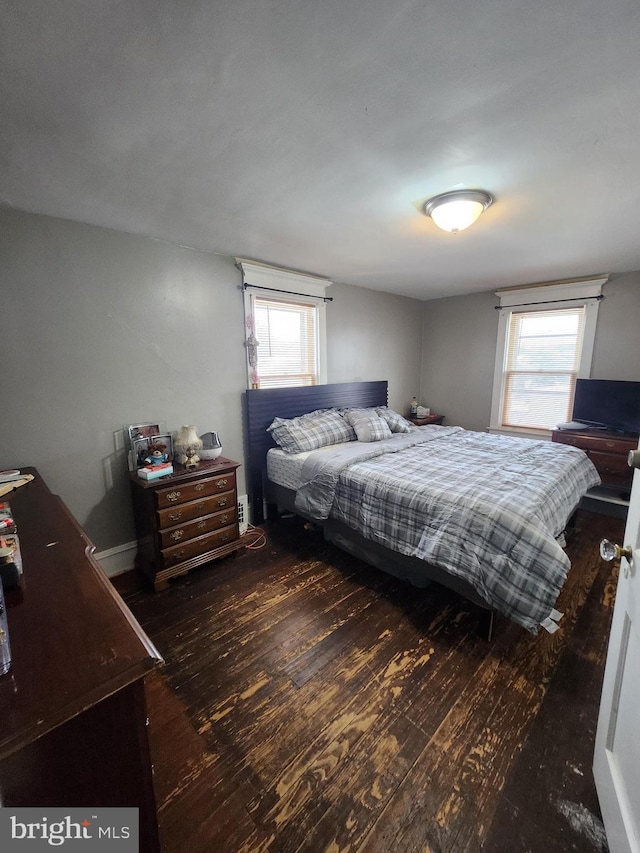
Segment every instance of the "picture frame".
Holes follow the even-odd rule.
[[[155,423],[146,422],[141,424],[127,425],[124,427],[125,433],[125,437],[131,448],[133,440],[160,434],[161,432],[159,424]]]
[[[164,452],[167,462],[173,462],[173,442],[171,434],[153,434],[132,439],[132,449],[131,453],[133,460],[134,467],[132,470],[147,466],[149,463],[147,459],[150,447],[155,444],[159,444],[164,445]]]
[[[139,467],[136,463],[136,455],[133,451],[134,447],[134,441],[161,434],[161,426],[157,423],[146,422],[137,424],[124,425],[123,429],[124,437],[124,445],[127,458],[128,469],[134,471]]]

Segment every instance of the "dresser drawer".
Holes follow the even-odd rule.
[[[600,452],[589,450],[588,455],[600,475],[603,484],[619,484],[631,482],[632,474],[632,470],[628,467],[626,456]]]
[[[626,455],[630,447],[634,447],[634,441],[623,437],[618,438],[609,436],[587,435],[583,433],[572,434],[568,432],[554,433],[553,440],[557,442],[567,444],[578,447],[586,451],[599,451],[605,453],[622,454]]]
[[[221,494],[205,497],[186,503],[178,504],[169,508],[157,511],[158,521],[158,527],[162,529],[175,526],[197,518],[223,510],[237,510],[236,492],[226,492]]]
[[[164,529],[159,531],[161,549],[166,549],[199,536],[205,535],[210,532],[235,523],[237,515],[237,508],[233,507],[228,510],[211,515],[206,516],[172,528]]]
[[[229,472],[210,478],[202,479],[184,484],[177,484],[171,487],[155,490],[156,506],[160,509],[191,501],[195,499],[217,494],[236,489],[235,472]]]
[[[223,528],[208,535],[189,540],[183,544],[161,550],[164,566],[168,568],[195,557],[203,555],[237,539],[237,524],[229,527]]]

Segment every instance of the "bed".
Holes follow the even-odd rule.
[[[386,381],[248,391],[246,401],[250,493],[255,521],[262,521],[264,504],[293,512],[320,525],[326,539],[362,560],[421,588],[438,581],[479,606],[482,632],[489,635],[496,610],[535,634],[539,626],[556,631],[559,615],[554,606],[570,566],[563,548],[565,527],[585,492],[600,481],[594,467],[583,452],[567,445],[467,431],[457,426],[399,427],[373,438],[368,432],[335,433],[326,444],[287,444],[290,425],[303,424],[310,435],[323,416],[332,426],[338,417],[348,417],[351,410],[365,410],[384,419],[388,417]]]

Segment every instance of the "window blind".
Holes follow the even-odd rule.
[[[253,296],[255,335],[259,342],[257,371],[259,388],[266,388],[315,385],[318,381],[317,305],[309,303]]]
[[[575,385],[581,354],[585,316],[584,305],[570,308],[511,313],[504,377],[502,421],[504,426],[540,429],[554,429],[557,424],[570,420],[573,404]]]

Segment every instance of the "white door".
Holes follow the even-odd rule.
[[[634,473],[633,485],[620,566],[620,573],[608,650],[595,746],[594,771],[597,791],[611,853],[640,853],[640,473],[637,469]],[[603,543],[602,549],[611,553],[613,549]],[[636,451],[635,460],[640,456]]]

